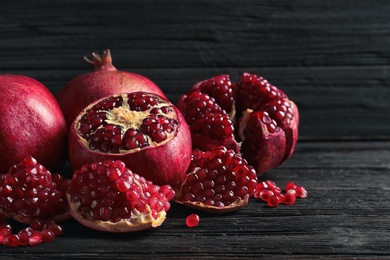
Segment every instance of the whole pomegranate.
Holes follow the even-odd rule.
[[[77,221],[86,226],[97,230],[111,232],[126,232],[143,230],[160,226],[166,218],[166,213],[170,207],[169,201],[174,197],[175,193],[170,185],[166,185],[160,186],[156,185],[128,169],[123,161],[117,160],[106,160],[101,162],[94,162],[83,165],[80,169],[75,171],[67,193],[67,198],[70,208],[70,213]]]
[[[298,138],[298,132],[299,116],[298,109],[294,102],[290,100],[284,92],[272,85],[265,79],[254,74],[244,73],[236,83],[232,82],[228,75],[221,75],[199,82],[185,95],[180,98],[178,106],[190,127],[194,147],[204,150],[211,150],[221,145],[243,154],[244,158],[256,169],[258,175],[276,167],[284,162],[293,154]]]
[[[9,217],[21,223],[31,224],[35,221],[41,221],[45,222],[50,220],[61,221],[70,217],[68,209],[68,205],[66,200],[65,193],[70,181],[65,179],[59,174],[53,174],[49,171],[34,158],[31,156],[27,156],[18,164],[13,165],[6,174],[0,175],[0,209]]]
[[[181,204],[201,210],[216,213],[223,213],[233,211],[247,205],[250,197],[253,195],[257,184],[257,177],[256,172],[239,153],[222,146],[213,150],[204,152],[197,149],[193,150],[192,160],[185,179],[179,191],[176,195],[176,201]]]
[[[1,156],[0,165],[0,173],[6,173],[11,166],[23,160],[26,156],[31,155],[35,157],[39,162],[52,171],[57,171],[64,165],[67,155],[67,136],[68,132],[65,120],[57,101],[51,92],[42,84],[36,80],[26,76],[7,74],[6,75],[0,75],[0,152]]]
[[[115,94],[125,93],[129,92],[142,91],[154,93],[166,98],[164,93],[156,84],[146,77],[139,74],[117,70],[113,65],[109,48],[108,50],[104,51],[102,57],[95,53],[92,54],[93,59],[92,61],[85,57],[84,59],[94,65],[94,70],[95,71],[78,76],[67,83],[59,92],[57,96],[58,101],[62,110],[68,126],[69,127],[81,110],[91,103],[101,98]]]
[[[190,163],[192,150],[191,135],[187,123],[175,106],[165,99],[155,94],[143,92],[134,92],[130,93],[113,95],[96,101],[85,108],[74,121],[70,129],[69,144],[69,159],[73,170],[79,169],[83,164],[95,161],[102,161],[106,159],[121,160],[132,170],[159,185],[169,184],[175,188],[181,184]]]

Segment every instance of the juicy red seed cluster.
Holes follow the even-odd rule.
[[[186,223],[187,227],[191,227],[189,228],[195,227],[199,225],[200,219],[199,215],[193,213],[193,214],[188,215],[186,218]]]
[[[185,114],[186,121],[190,124],[192,133],[196,134],[200,134],[214,139],[218,139],[222,140],[229,136],[233,136],[234,132],[233,124],[229,116],[215,101],[215,99],[204,93],[198,92],[194,92],[187,97],[187,109],[184,114]]]
[[[156,96],[141,92],[134,92],[136,93],[132,93],[128,94],[128,103],[130,107],[131,110],[138,111],[145,111],[152,108],[154,106],[158,105],[160,102],[159,98]]]
[[[78,210],[83,213],[96,220],[117,222],[123,219],[131,219],[134,208],[139,212],[144,212],[146,209],[146,205],[149,205],[154,218],[157,219],[159,212],[169,210],[170,206],[169,200],[173,198],[175,193],[171,187],[167,185],[161,186],[156,185],[128,169],[122,161],[116,161],[109,160],[102,162],[96,162],[84,165],[81,169],[75,172],[68,192],[71,196],[71,202],[78,203]]]
[[[254,74],[244,73],[237,84],[237,98],[236,96],[237,106],[239,111],[243,111],[249,108],[254,110],[258,110],[264,104],[272,100],[286,97],[285,93],[276,87],[272,85],[264,78]]]
[[[51,174],[45,167],[38,163],[32,156],[26,158],[19,164],[12,166],[7,174],[0,175],[0,206],[4,212],[8,212],[35,219],[48,219],[52,217],[66,212],[67,208],[67,204],[65,196],[65,191],[70,181],[65,179],[60,174]]]
[[[63,235],[63,230],[61,226],[54,222],[50,221],[45,223],[39,221],[35,221],[28,227],[24,228],[17,233],[13,233],[12,228],[9,224],[4,224],[0,225],[0,244],[11,247],[24,246],[36,246],[42,243],[48,243],[53,241],[57,237]]]
[[[254,197],[262,200],[266,202],[271,207],[275,207],[283,203],[289,205],[295,204],[297,198],[307,198],[307,193],[306,189],[302,186],[298,186],[293,182],[288,182],[285,187],[285,192],[283,195],[281,188],[276,185],[273,181],[267,180],[258,183],[255,189]]]
[[[198,159],[200,162],[192,162],[181,192],[183,201],[200,202],[212,207],[225,207],[237,201],[246,199],[253,195],[257,180],[256,172],[239,154],[225,148],[221,148],[213,151],[203,152],[197,151],[195,156],[191,160]]]
[[[207,94],[215,99],[218,105],[223,108],[226,112],[230,112],[233,107],[233,90],[234,86],[230,80],[229,75],[221,75],[205,81],[199,86],[200,91]]]
[[[268,112],[270,116],[279,122],[283,122],[283,124],[287,126],[290,125],[292,120],[294,116],[294,113],[293,108],[286,98],[282,98],[284,99],[280,99],[274,100],[270,102],[264,107],[266,112]]]
[[[170,133],[174,132],[177,127],[177,121],[171,118],[168,118],[165,116],[153,114],[143,119],[142,123],[140,127],[141,131],[151,137],[153,141],[160,142],[164,142],[167,138],[167,134],[165,133]]]
[[[150,140],[159,143],[167,140],[169,134],[176,130],[178,123],[176,119],[176,115],[172,106],[165,101],[160,99],[156,96],[151,94],[140,92],[127,94],[127,103],[124,105],[125,100],[121,95],[109,97],[97,103],[83,115],[79,121],[79,125],[78,129],[81,136],[87,140],[90,149],[108,153],[120,153],[121,150],[127,150],[146,147],[150,145]],[[119,107],[137,112],[149,111],[150,115],[145,114],[145,118],[133,120],[142,120],[140,123],[140,129],[128,128],[118,122],[118,125],[106,122],[110,112]],[[124,118],[122,117],[117,120],[132,120],[131,118]]]

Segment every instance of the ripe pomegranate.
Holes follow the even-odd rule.
[[[67,192],[67,199],[70,206],[71,215],[79,222],[84,225],[93,229],[110,232],[126,232],[143,230],[160,226],[166,218],[166,213],[170,207],[169,200],[173,199],[175,193],[171,186],[167,185],[160,186],[156,185],[128,169],[123,161],[117,160],[106,160],[102,162],[94,162],[83,165],[80,169],[75,171],[72,180],[71,184]]]
[[[265,79],[254,74],[244,73],[236,83],[232,83],[228,75],[221,75],[199,82],[193,86],[189,92],[181,97],[177,106],[184,116],[191,129],[193,146],[203,150],[210,150],[222,145],[237,152],[241,152],[243,156],[257,171],[258,175],[278,166],[288,159],[292,154],[298,139],[298,132],[299,116],[298,109],[294,102],[290,100],[284,92],[272,85]]]
[[[58,174],[51,174],[43,165],[39,164],[35,158],[28,156],[22,160],[19,164],[16,164],[10,168],[8,173],[0,175],[0,208],[7,216],[19,222],[29,224],[35,221],[47,221],[51,220],[60,221],[64,220],[70,217],[65,196],[65,192],[70,182]]]
[[[159,185],[169,184],[175,188],[183,181],[187,169],[190,163],[192,150],[191,135],[187,124],[182,115],[175,106],[165,99],[154,94],[142,92],[134,92],[130,93],[113,95],[96,101],[83,110],[73,123],[70,130],[69,147],[70,164],[74,170],[79,169],[83,164],[95,161],[102,161],[106,159],[121,160],[125,162],[127,166],[139,174]]]
[[[26,156],[31,155],[35,157],[39,162],[52,171],[58,171],[64,164],[66,159],[67,141],[67,129],[64,117],[58,104],[52,93],[42,84],[36,80],[26,76],[7,74],[5,75],[0,75],[0,115],[0,152],[1,156],[0,165],[0,173],[6,173],[11,166],[21,161]]]
[[[125,93],[129,92],[142,91],[154,93],[166,98],[163,92],[156,84],[146,77],[139,74],[117,70],[113,65],[110,51],[109,49],[104,51],[102,57],[95,53],[92,54],[93,59],[92,61],[85,57],[84,58],[87,62],[93,64],[94,68],[93,72],[80,75],[68,82],[59,92],[57,96],[58,101],[62,110],[68,126],[69,127],[81,110],[91,103],[101,98],[115,94]]]
[[[257,184],[257,176],[253,167],[249,165],[241,155],[225,147],[220,147],[206,152],[196,149],[193,152],[191,163],[184,181],[179,192],[176,194],[176,201],[184,205],[202,210],[207,212],[220,213],[230,212],[247,205],[250,197],[254,194],[255,188]]]

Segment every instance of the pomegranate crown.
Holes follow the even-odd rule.
[[[94,66],[95,71],[113,71],[117,70],[112,64],[112,59],[110,49],[106,49],[108,50],[104,50],[103,53],[102,57],[98,54],[94,52],[92,54],[92,60],[91,60],[85,56],[84,55],[84,60]]]

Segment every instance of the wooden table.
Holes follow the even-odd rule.
[[[230,74],[234,81],[244,71],[261,75],[288,94],[298,105],[301,117],[299,141],[294,155],[283,165],[263,175],[260,179],[271,179],[282,187],[290,180],[308,189],[308,199],[298,199],[295,205],[269,208],[262,202],[252,199],[246,208],[226,215],[216,215],[200,213],[201,221],[198,227],[190,229],[185,226],[185,217],[195,211],[173,204],[162,226],[147,232],[115,235],[92,231],[71,220],[63,223],[65,235],[50,243],[34,247],[8,248],[0,245],[0,259],[65,259],[194,258],[274,258],[278,259],[335,258],[390,258],[390,76],[390,4],[385,1],[371,0],[352,1],[348,0],[329,1],[211,0],[188,1],[172,0],[84,0],[33,0],[1,0],[0,5],[0,73],[22,74],[39,80],[55,94],[72,78],[92,71],[92,66],[82,60],[83,56],[91,57],[92,52],[100,53],[110,47],[114,64],[118,69],[143,74],[157,83],[174,103],[197,82],[221,74]]]
[[[192,228],[185,227],[185,217],[195,211],[174,203],[163,225],[153,230],[131,234],[110,234],[94,231],[84,227],[72,220],[63,223],[65,235],[48,244],[43,244],[37,247],[26,247],[12,248],[0,247],[0,256],[10,259],[31,259],[35,258],[66,259],[72,258],[85,259],[174,258],[190,259],[209,258],[231,259],[236,258],[292,258],[296,259],[319,258],[390,258],[390,168],[390,142],[299,142],[296,152],[286,164],[261,176],[261,179],[271,179],[282,187],[289,180],[306,187],[309,198],[297,200],[295,205],[281,205],[272,209],[253,197],[247,207],[238,211],[224,215],[216,215],[197,212],[201,218],[199,226]]]

